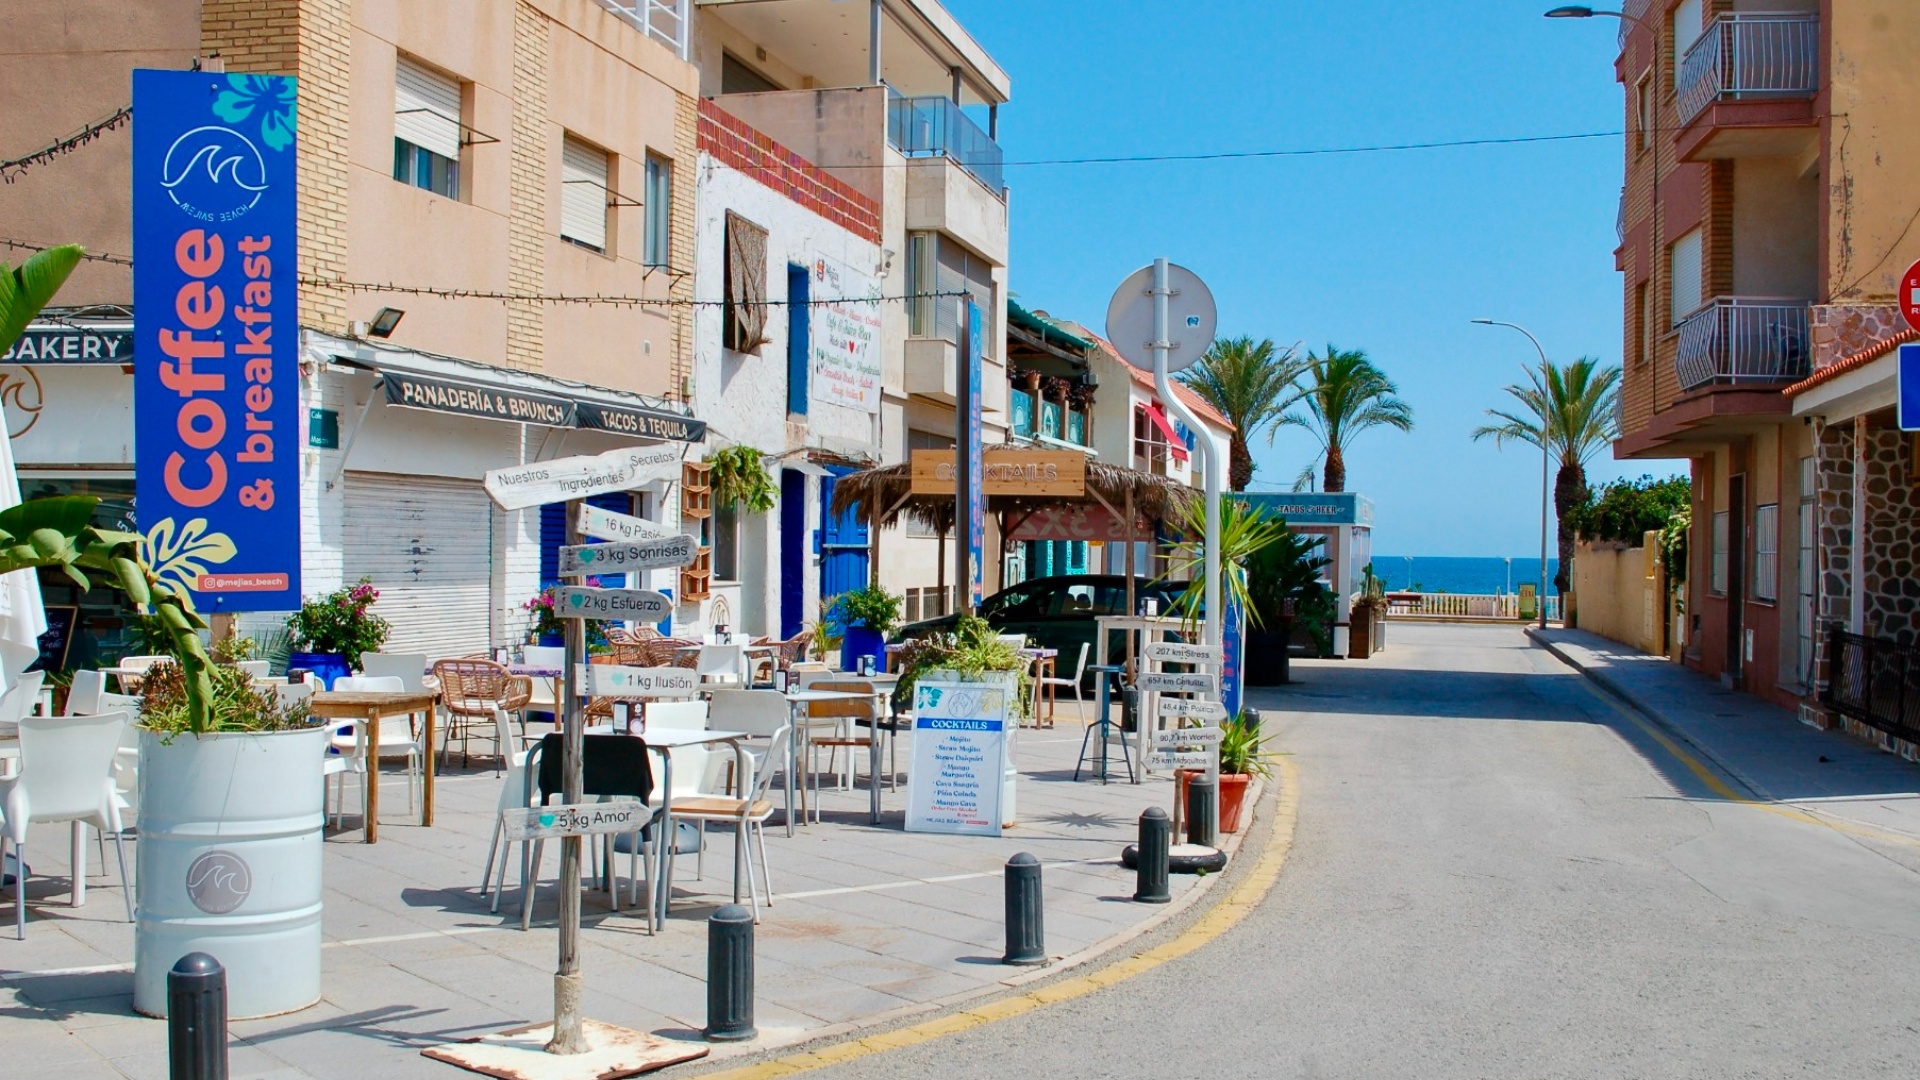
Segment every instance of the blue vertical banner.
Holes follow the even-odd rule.
[[[1220,670],[1220,687],[1221,701],[1229,716],[1237,716],[1241,710],[1242,702],[1243,672],[1244,609],[1228,594],[1225,604],[1226,621],[1223,627],[1223,660]]]
[[[983,541],[985,529],[984,460],[982,441],[982,312],[970,297],[967,302],[967,337],[964,377],[967,381],[967,431],[965,468],[970,479],[968,516],[971,523],[969,556],[970,572],[966,586],[971,590],[971,607],[977,607],[983,597]]]
[[[138,69],[133,74],[132,204],[134,253],[136,490],[143,559],[199,611],[292,610],[300,605],[301,525],[299,477],[300,391],[296,265],[295,80],[289,77]]]

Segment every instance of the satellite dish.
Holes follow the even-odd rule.
[[[1216,329],[1216,308],[1211,292],[1196,274],[1176,264],[1168,264],[1168,284],[1173,293],[1168,299],[1168,339],[1172,346],[1167,359],[1168,372],[1182,371],[1199,361],[1213,342]],[[1106,322],[1107,337],[1124,360],[1133,366],[1147,372],[1154,371],[1154,355],[1149,346],[1153,339],[1152,264],[1133,273],[1118,288],[1111,299]]]

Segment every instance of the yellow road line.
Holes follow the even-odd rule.
[[[940,1018],[743,1067],[701,1075],[700,1080],[771,1080],[846,1062],[885,1051],[916,1045],[1038,1010],[1049,1005],[1078,998],[1139,975],[1196,950],[1221,936],[1247,916],[1275,884],[1291,849],[1299,804],[1298,768],[1289,757],[1274,760],[1281,780],[1272,835],[1256,864],[1228,896],[1218,902],[1187,929],[1166,942],[1105,965],[1094,971],[1009,997],[992,1000]]]
[[[1841,833],[1905,846],[1920,847],[1920,839],[1901,833],[1877,828],[1832,815],[1816,813],[1786,804],[1751,798],[1734,790],[1713,769],[1690,754],[1665,733],[1634,711],[1592,685],[1583,675],[1580,682],[1589,693],[1635,725],[1701,781],[1717,797],[1730,802],[1756,808],[1787,819],[1821,826]]]

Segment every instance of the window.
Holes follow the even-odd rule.
[[[1728,578],[1728,555],[1730,524],[1729,512],[1721,511],[1712,515],[1711,555],[1709,589],[1712,594],[1724,596],[1727,592]]]
[[[934,296],[934,336],[960,344],[960,312],[962,303],[969,298],[978,306],[981,325],[982,353],[986,358],[998,355],[997,338],[998,314],[995,303],[996,293],[991,275],[992,267],[983,259],[947,237],[929,234],[929,240],[935,240],[933,292],[940,295]]]
[[[1754,525],[1753,594],[1755,600],[1775,601],[1778,593],[1778,561],[1779,547],[1778,528],[1779,508],[1776,503],[1756,507]]]
[[[806,416],[809,410],[811,352],[809,300],[811,276],[808,266],[790,263],[787,268],[788,412],[793,415]]]
[[[396,67],[395,125],[393,175],[396,180],[450,198],[459,198],[458,160],[461,142],[461,88],[459,82],[402,57]]]
[[[1636,145],[1638,150],[1644,151],[1650,148],[1653,142],[1657,120],[1657,107],[1651,87],[1651,72],[1643,74],[1636,85],[1637,120]]]
[[[935,297],[928,295],[935,291],[934,250],[934,234],[927,232],[915,232],[908,234],[906,264],[906,288],[909,323],[909,337],[933,337]]]
[[[650,267],[670,266],[671,256],[672,162],[650,153],[645,161],[644,194],[644,223],[643,262]]]
[[[765,334],[768,310],[767,299],[767,230],[730,211],[725,216],[725,242],[723,333],[725,348],[741,352],[754,352],[768,340]]]
[[[1636,301],[1635,328],[1637,337],[1635,355],[1636,362],[1643,365],[1651,361],[1654,349],[1652,294],[1651,281],[1642,281],[1636,288]]]
[[[1687,51],[1699,38],[1704,30],[1703,7],[1702,0],[1683,0],[1673,9],[1671,30],[1672,34],[1674,69],[1678,70]]]
[[[561,209],[561,238],[600,254],[607,251],[609,190],[609,160],[606,152],[570,136],[563,138]]]
[[[910,588],[905,590],[904,621],[908,623],[945,616],[948,612],[949,590],[936,587]]]
[[[1672,325],[1677,326],[1703,304],[1702,271],[1702,231],[1697,227],[1675,241],[1670,248],[1670,318]]]
[[[712,573],[715,580],[739,581],[739,543],[740,523],[737,507],[734,503],[721,506],[717,506],[711,519]]]
[[[782,90],[780,86],[729,52],[723,52],[721,87],[721,94],[776,92]]]

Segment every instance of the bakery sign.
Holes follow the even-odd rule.
[[[988,496],[1041,497],[1079,497],[1084,496],[1087,456],[1076,451],[1050,451],[1005,448],[986,450],[984,456],[984,494]],[[952,494],[955,489],[955,456],[952,450],[915,450],[911,456],[911,493],[918,495]]]
[[[0,355],[0,363],[27,364],[129,364],[133,363],[134,341],[132,329],[102,329],[73,326],[28,328],[16,343]]]

